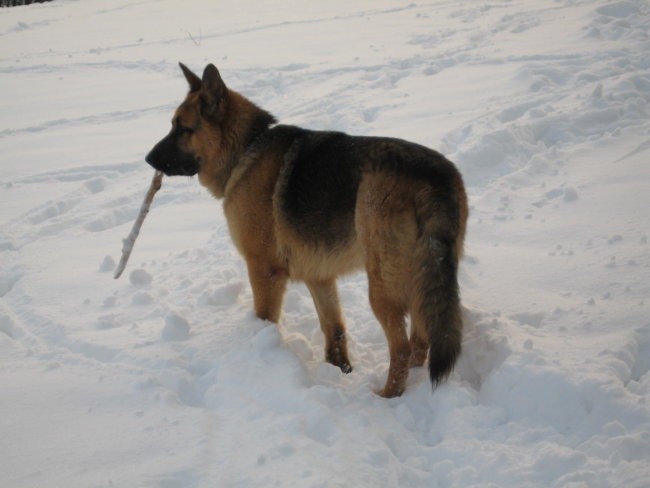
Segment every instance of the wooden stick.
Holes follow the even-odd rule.
[[[141,206],[140,211],[133,225],[129,236],[123,240],[122,255],[118,266],[113,277],[116,279],[120,277],[125,268],[133,248],[135,241],[138,236],[144,220],[149,210],[155,194],[161,187],[162,183],[163,173],[159,171],[155,171],[151,184],[147,192],[144,200]]]

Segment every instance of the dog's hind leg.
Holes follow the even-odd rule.
[[[375,269],[370,266],[368,270],[369,286],[369,295],[371,306],[385,333],[389,348],[390,362],[387,380],[383,389],[376,393],[387,398],[399,396],[404,392],[409,371],[411,349],[406,332],[405,316],[407,311],[405,305],[399,302],[391,291],[391,285],[380,279]]]
[[[248,272],[253,294],[255,311],[258,318],[277,323],[281,315],[282,303],[289,275],[285,269],[281,267],[264,260],[247,260]]]
[[[409,310],[410,295],[414,292],[411,285],[414,268],[412,253],[417,236],[417,223],[415,217],[413,197],[418,185],[408,178],[400,179],[389,173],[366,174],[360,186],[355,223],[360,242],[364,250],[368,279],[370,304],[385,333],[389,348],[390,362],[386,384],[379,394],[385,397],[399,396],[404,392],[411,362],[412,345],[409,341],[406,329],[406,315]],[[419,356],[421,348],[418,337],[413,343]]]
[[[320,325],[325,337],[325,353],[326,361],[340,368],[344,373],[348,373],[353,370],[348,357],[345,325],[343,320],[335,280],[329,281],[309,281],[306,283],[313,298],[320,323]]]

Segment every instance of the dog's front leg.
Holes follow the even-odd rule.
[[[277,323],[280,317],[282,306],[282,302],[288,279],[288,273],[283,267],[275,265],[269,261],[257,259],[247,259],[248,272],[253,294],[255,311],[258,318]]]

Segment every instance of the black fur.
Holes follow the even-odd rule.
[[[354,149],[353,138],[342,133],[309,131],[300,129],[295,136],[281,176],[283,187],[279,195],[282,203],[282,212],[301,236],[315,244],[323,244],[332,248],[345,243],[354,235],[354,213],[357,193],[361,175],[361,161]]]

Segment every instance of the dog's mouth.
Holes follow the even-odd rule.
[[[193,155],[180,150],[176,146],[171,138],[167,136],[155,145],[153,149],[145,156],[145,161],[154,168],[162,172],[168,176],[193,176],[197,174],[200,168],[200,162],[198,158]]]
[[[145,161],[155,169],[162,172],[167,176],[193,176],[197,174],[200,167],[199,163],[195,158],[181,159],[172,158],[159,160],[154,157],[153,158],[150,153],[145,157]]]

